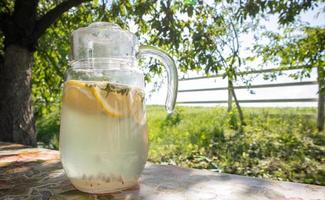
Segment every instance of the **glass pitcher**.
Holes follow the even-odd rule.
[[[111,193],[136,186],[147,159],[148,143],[146,115],[144,105],[144,75],[137,67],[137,59],[143,56],[150,56],[158,59],[166,66],[168,81],[168,88],[166,104],[166,109],[169,113],[173,111],[177,93],[177,71],[173,59],[161,50],[148,46],[140,46],[135,35],[128,31],[123,30],[117,25],[104,22],[97,22],[76,30],[72,34],[72,57],[71,66],[66,75],[61,116],[60,143],[61,160],[66,174],[76,188],[82,191],[90,193]]]

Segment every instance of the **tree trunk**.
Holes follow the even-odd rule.
[[[92,0],[66,0],[59,3],[53,8],[41,16],[38,15],[38,9],[39,0],[14,0],[13,11],[6,9],[0,13],[0,31],[4,38],[5,54],[3,60],[0,54],[0,141],[14,142],[33,146],[37,145],[34,121],[34,114],[32,109],[31,82],[33,60],[33,56],[38,40],[53,23],[65,12],[71,8],[79,5],[85,2],[89,2]],[[5,3],[1,3],[6,7],[11,8],[13,4]]]
[[[237,110],[239,115],[240,123],[240,127],[239,131],[241,132],[243,130],[243,126],[245,125],[243,113],[240,105],[236,95],[235,91],[233,87],[233,82],[230,80],[228,83],[230,87],[229,87],[235,102]]]
[[[322,89],[325,85],[325,72],[323,67],[319,67],[317,68],[318,76],[319,94],[318,102],[317,127],[319,131],[325,130],[324,129],[324,117],[325,119],[324,112],[325,96],[321,91]]]
[[[34,122],[34,115],[32,107],[31,85],[33,58],[33,53],[26,48],[14,45],[10,45],[6,47],[3,66],[0,70],[0,140],[3,141],[18,143],[27,145],[36,146],[36,132]]]
[[[232,84],[231,80],[228,80],[228,91],[227,89],[228,93],[228,106],[227,111],[230,112],[231,112],[232,108],[232,93],[231,84]]]

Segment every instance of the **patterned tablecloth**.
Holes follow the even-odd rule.
[[[70,199],[77,200],[90,199],[130,199],[141,200],[145,199],[156,200],[197,200],[201,199],[222,200],[306,200],[314,200],[318,199],[325,200],[325,187],[285,182],[271,181],[260,179],[228,174],[216,173],[205,170],[188,169],[172,166],[167,166],[148,164],[145,169],[139,182],[139,186],[131,190],[107,195],[92,195],[80,192],[75,189],[65,175],[59,159],[59,152],[51,150],[36,148],[28,148],[22,145],[3,143],[0,142],[0,199],[55,199],[59,200]]]

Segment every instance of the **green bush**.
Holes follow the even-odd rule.
[[[219,107],[212,108],[190,107],[178,107],[173,115],[167,115],[163,108],[159,106],[149,106],[147,110],[148,116],[149,138],[149,161],[162,164],[174,164],[186,167],[210,169],[210,170],[273,179],[325,185],[325,132],[316,132],[316,110],[311,108],[244,108],[244,113],[246,125],[242,132],[238,132],[238,120],[235,112],[228,114],[225,108]],[[57,111],[37,120],[38,138],[42,145],[49,148],[58,149],[59,115]]]
[[[38,144],[41,148],[42,147],[53,149],[58,149],[59,147],[59,139],[60,119],[59,111],[57,108],[55,111],[38,119],[37,118],[36,125],[38,134],[37,135]]]
[[[162,107],[149,107],[148,111],[149,115],[150,150],[149,155],[149,160],[156,163],[162,163],[175,164],[186,167],[203,168],[230,173],[282,180],[325,185],[325,160],[323,155],[325,155],[325,137],[324,132],[319,133],[316,129],[316,110],[311,108],[244,108],[244,112],[246,125],[242,133],[238,132],[238,121],[236,113],[231,112],[229,115],[224,108],[214,108],[182,107],[176,110],[177,123],[170,126],[163,125],[168,123],[168,118],[164,112]]]

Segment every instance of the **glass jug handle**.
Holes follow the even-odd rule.
[[[168,83],[167,94],[167,98],[165,104],[166,111],[169,113],[172,113],[174,109],[176,101],[177,96],[178,84],[178,78],[176,66],[174,61],[171,56],[170,57],[167,53],[160,49],[155,47],[144,45],[139,47],[139,52],[137,56],[139,58],[140,58],[144,56],[149,56],[157,59],[163,63],[167,72]]]

